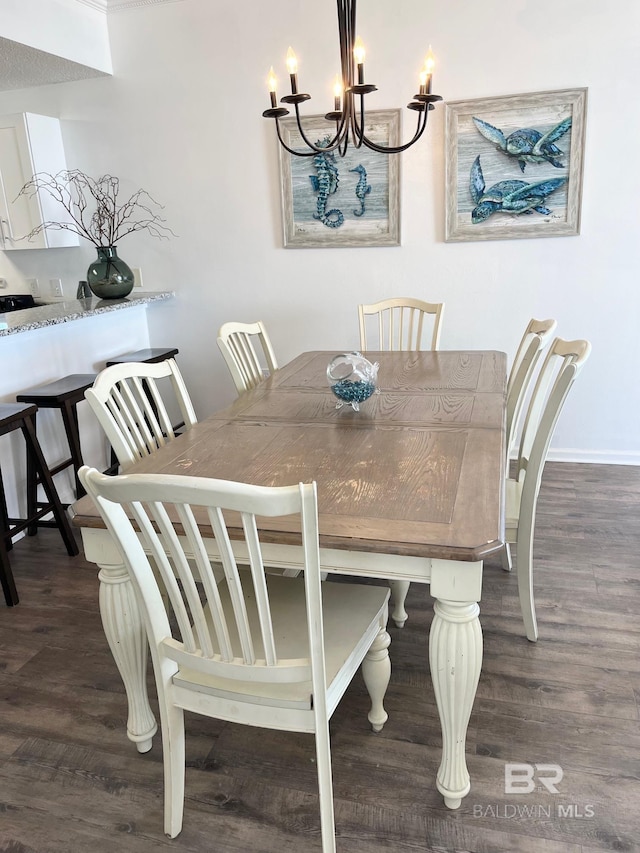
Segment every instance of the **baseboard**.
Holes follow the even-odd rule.
[[[588,463],[597,464],[610,464],[640,466],[640,452],[628,451],[614,451],[610,450],[600,451],[590,450],[564,449],[560,448],[558,449],[550,449],[547,456],[547,461]]]

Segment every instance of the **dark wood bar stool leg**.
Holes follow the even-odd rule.
[[[5,598],[7,606],[13,606],[19,603],[19,598],[10,564],[6,547],[3,544],[0,548],[0,580]]]
[[[10,526],[4,486],[1,469],[0,470],[0,530],[8,530]],[[13,545],[12,541],[10,538],[6,543],[6,550],[8,551],[12,549]]]
[[[74,537],[68,517],[59,497],[36,434],[33,416],[27,415],[23,419],[22,430],[27,446],[28,455],[32,456],[34,466],[38,475],[48,501],[48,506],[38,510],[37,514],[47,514],[52,511],[57,526],[60,531],[63,541],[70,556],[75,556],[80,552]]]
[[[33,536],[37,535],[38,527],[36,518],[38,506],[38,488],[39,482],[37,468],[32,454],[27,451],[26,458],[26,487],[27,509],[27,517],[33,520],[26,529],[27,536]],[[32,422],[35,431],[37,414],[34,412],[32,416]]]
[[[81,451],[80,442],[79,425],[77,409],[77,403],[70,399],[65,400],[61,409],[61,413],[67,439],[69,446],[74,474],[76,496],[78,499],[84,496],[86,492],[78,477],[78,471],[84,464]]]
[[[2,535],[0,538],[0,581],[7,605],[12,606],[19,602],[17,591],[11,568],[9,561],[8,553],[12,548],[12,542],[11,538],[4,535],[10,528],[2,475],[0,470],[0,532]]]
[[[0,471],[0,581],[7,605],[12,606],[18,604],[19,600],[8,556],[11,549],[13,537],[39,523],[57,527],[60,533],[69,555],[75,557],[79,552],[68,517],[58,495],[51,475],[36,435],[35,416],[37,409],[36,405],[0,404],[0,437],[20,429],[25,442],[28,469],[34,472],[34,481],[41,482],[47,501],[30,505],[25,518],[9,517],[3,480]],[[42,517],[50,513],[54,514],[54,520],[49,522],[41,522]]]

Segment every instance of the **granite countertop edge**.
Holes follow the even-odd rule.
[[[127,308],[143,306],[153,302],[162,301],[175,297],[175,291],[165,291],[131,295],[123,299],[101,300],[94,297],[84,299],[60,301],[46,304],[38,304],[32,308],[0,314],[0,337],[52,326]]]

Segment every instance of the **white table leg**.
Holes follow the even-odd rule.
[[[446,806],[453,809],[459,807],[462,799],[471,790],[465,755],[467,729],[481,671],[483,645],[478,602],[481,598],[483,563],[433,559],[432,563],[431,582],[431,593],[436,600],[434,607],[435,614],[430,633],[430,667],[443,734],[443,754],[436,781],[437,788],[443,794]]]
[[[452,809],[458,808],[470,789],[470,779],[466,764],[465,752],[467,727],[476,693],[482,662],[482,634],[478,616],[480,608],[476,602],[463,603],[437,600],[434,606],[435,614],[430,633],[430,665],[435,695],[443,732],[443,754],[436,781],[438,790],[443,794],[446,805]]]
[[[99,599],[102,622],[107,640],[125,687],[128,703],[127,735],[141,753],[149,751],[152,746],[152,739],[157,730],[157,724],[149,704],[146,683],[148,648],[146,634],[131,582],[125,566],[121,564],[100,564],[100,592]]]

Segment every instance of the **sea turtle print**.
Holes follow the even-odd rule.
[[[535,183],[528,183],[522,180],[504,180],[493,185],[487,190],[485,184],[479,156],[477,156],[471,168],[470,177],[470,193],[475,206],[471,213],[472,224],[479,224],[495,213],[500,211],[517,215],[537,212],[544,215],[550,215],[552,211],[543,204],[544,200],[567,181],[566,177],[554,178]]]
[[[564,152],[554,144],[561,137],[571,128],[572,121],[571,117],[567,117],[550,130],[544,134],[532,128],[523,128],[515,131],[505,137],[502,130],[477,117],[471,117],[479,133],[495,145],[498,150],[517,160],[523,174],[527,163],[548,163],[557,168],[564,168],[564,164],[557,158],[564,156]]]

